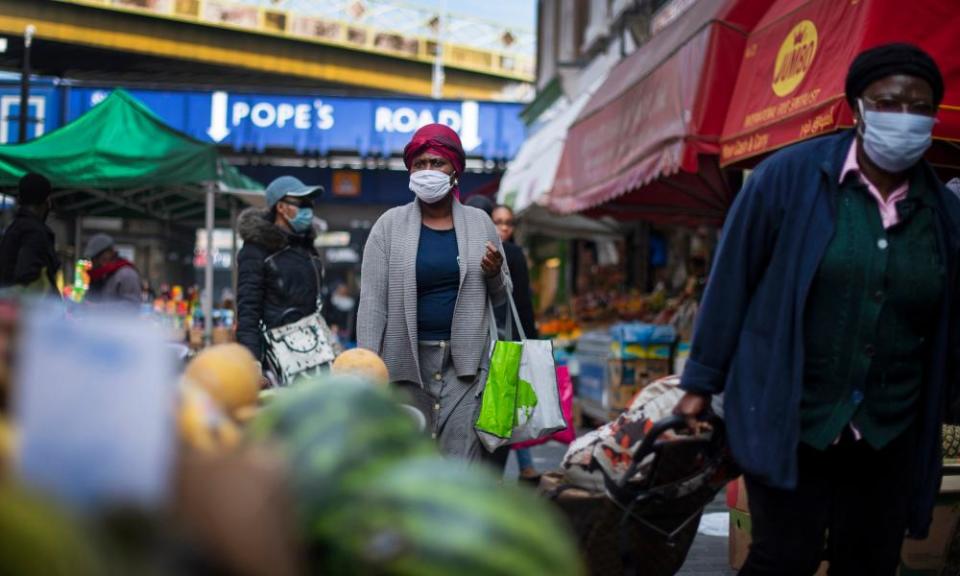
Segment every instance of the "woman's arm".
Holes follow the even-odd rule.
[[[360,299],[357,317],[357,342],[358,346],[382,355],[383,337],[386,326],[387,315],[388,281],[389,273],[381,221],[378,221],[374,226],[364,248],[361,270],[361,284]]]
[[[486,234],[487,241],[494,245],[500,254],[502,259],[499,273],[492,276],[484,276],[486,283],[488,294],[492,303],[495,307],[504,304],[506,301],[508,292],[513,289],[506,258],[503,247],[496,229],[491,219],[484,217],[483,222]]]
[[[727,369],[739,343],[743,320],[747,313],[754,290],[765,272],[776,241],[782,216],[781,209],[775,205],[775,192],[781,184],[774,171],[768,163],[757,169],[742,188],[728,214],[707,285],[697,316],[690,357],[685,366],[681,387],[686,391],[704,395],[718,394],[725,389]]]

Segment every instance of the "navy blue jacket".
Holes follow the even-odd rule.
[[[838,190],[841,169],[855,134],[849,131],[793,145],[761,163],[747,181],[730,209],[698,316],[690,357],[680,385],[688,391],[706,394],[725,393],[724,408],[731,449],[741,468],[775,488],[793,489],[797,481],[797,450],[800,440],[799,410],[804,374],[804,310],[807,294],[835,228],[834,200]],[[920,440],[916,454],[910,533],[915,537],[926,536],[941,478],[941,427],[948,405],[955,401],[960,353],[960,317],[957,297],[960,256],[960,199],[942,185],[924,161],[916,169],[925,171],[928,181],[938,186],[937,227],[947,282],[921,407]]]

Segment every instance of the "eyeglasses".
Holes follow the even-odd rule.
[[[300,208],[313,208],[313,200],[306,198],[284,198],[279,201],[282,203],[294,206]]]
[[[930,103],[920,101],[908,103],[889,97],[884,97],[874,100],[863,97],[861,99],[867,106],[871,110],[879,112],[908,113],[931,117],[937,115],[937,107]]]

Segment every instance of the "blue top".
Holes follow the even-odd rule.
[[[418,339],[422,341],[450,340],[452,320],[459,291],[460,273],[457,237],[454,229],[437,231],[422,224],[416,262],[416,269],[418,300]]]
[[[853,139],[853,130],[789,146],[760,164],[742,188],[729,211],[698,316],[689,359],[682,376],[681,388],[706,395],[724,392],[724,416],[731,450],[740,467],[772,486],[789,490],[797,485],[797,448],[800,442],[800,403],[804,380],[804,319],[809,289],[835,230],[837,193],[842,166]],[[922,161],[915,169],[933,192],[937,237],[945,265],[947,282],[925,372],[924,392],[919,411],[919,442],[914,454],[910,536],[920,539],[927,534],[941,477],[941,426],[947,407],[956,408],[958,379],[956,358],[960,358],[960,307],[957,302],[960,258],[960,200],[940,183],[928,164]]]

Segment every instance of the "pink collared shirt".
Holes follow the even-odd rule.
[[[899,223],[900,218],[895,204],[907,197],[909,185],[906,181],[900,186],[893,190],[885,201],[876,186],[866,178],[860,170],[857,158],[855,139],[848,153],[840,175],[840,184],[844,181],[848,173],[855,172],[861,181],[867,188],[871,195],[877,202],[884,228],[887,229]]]

